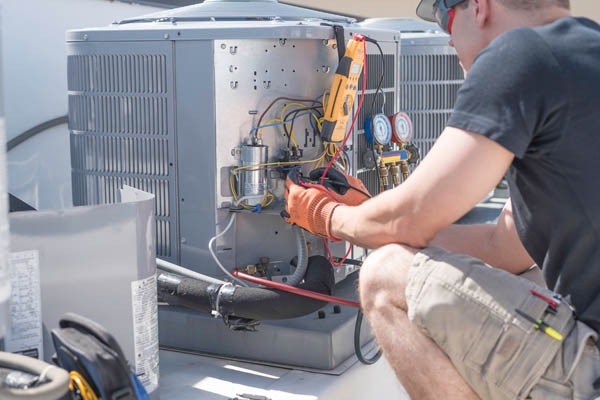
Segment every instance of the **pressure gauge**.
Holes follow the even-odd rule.
[[[412,121],[407,114],[402,112],[398,112],[392,117],[393,135],[392,140],[397,143],[407,143],[411,141],[413,137],[413,126]]]
[[[392,137],[392,127],[390,122],[388,118],[383,114],[377,114],[372,117],[367,118],[365,122],[365,137],[370,144],[377,145],[387,145],[391,141]]]

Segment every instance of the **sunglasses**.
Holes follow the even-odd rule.
[[[449,34],[453,33],[452,32],[452,27],[455,15],[454,7],[459,4],[467,0],[438,0],[436,5],[434,8],[434,16],[436,21],[443,31]]]

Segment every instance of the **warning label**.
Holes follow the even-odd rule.
[[[135,372],[148,393],[153,392],[158,386],[159,369],[158,320],[157,297],[157,287],[156,276],[154,275],[141,280],[131,282],[132,292],[133,322],[134,334],[135,362]]]
[[[18,353],[38,358],[43,354],[43,347],[41,305],[41,292],[39,266],[39,255],[37,250],[23,251],[9,254],[9,271],[11,287],[10,308],[10,329],[7,334],[6,351],[14,353]]]

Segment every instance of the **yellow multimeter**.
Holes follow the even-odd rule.
[[[348,120],[351,115],[354,101],[358,87],[358,81],[363,70],[364,54],[364,37],[356,35],[349,42],[343,57],[340,61],[338,65],[325,108],[324,122],[321,135],[324,141],[329,142],[341,142],[345,137]]]

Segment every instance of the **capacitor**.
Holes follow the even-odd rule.
[[[240,170],[240,193],[242,198],[245,198],[245,203],[250,206],[254,206],[260,204],[263,200],[267,190],[267,169],[263,166],[258,166],[268,162],[268,146],[260,143],[245,144],[241,146],[240,159],[242,168],[247,167],[251,167]],[[257,166],[254,168],[251,166]]]

